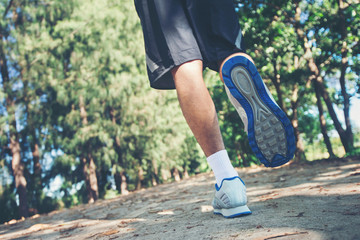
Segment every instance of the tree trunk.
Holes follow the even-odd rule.
[[[20,216],[27,217],[28,217],[28,211],[27,194],[26,185],[27,187],[27,182],[24,176],[24,166],[21,162],[20,147],[19,141],[15,138],[11,138],[10,148],[12,153],[12,169],[15,181],[15,185],[17,189],[17,191],[19,195],[19,212]]]
[[[138,169],[138,176],[137,181],[136,190],[140,190],[142,186],[142,181],[144,180],[143,171],[142,167],[140,166]]]
[[[127,181],[126,177],[125,172],[121,172],[120,174],[121,178],[121,183],[120,187],[121,191],[121,194],[125,195],[129,194],[129,191],[127,189]]]
[[[19,195],[19,214],[24,217],[28,217],[27,188],[26,190],[27,182],[24,175],[24,166],[21,161],[20,146],[18,135],[16,128],[15,107],[15,102],[13,94],[12,87],[10,83],[10,78],[8,70],[7,61],[5,54],[3,40],[4,39],[2,27],[0,23],[0,68],[2,80],[4,91],[6,98],[6,110],[9,117],[10,115],[9,128],[10,128],[9,132],[10,148],[12,155],[12,169],[16,188]]]
[[[87,190],[88,199],[88,203],[92,203],[96,201],[97,200],[99,195],[98,192],[98,187],[96,171],[96,166],[93,157],[91,153],[88,153],[88,157],[82,157],[83,168],[83,172]],[[83,96],[79,96],[80,117],[81,117],[83,126],[86,126],[88,123],[87,114],[84,101]]]
[[[96,201],[98,198],[98,188],[96,172],[96,166],[94,162],[93,157],[89,153],[88,159],[84,157],[82,158],[83,170],[87,192],[88,199],[88,203],[92,203]]]
[[[152,174],[152,180],[151,178],[152,182],[152,186],[157,186],[157,182],[156,178],[154,174]]]
[[[36,142],[31,148],[33,157],[33,161],[34,167],[33,166],[34,175],[37,181],[36,184],[42,185],[41,184],[41,172],[40,155],[39,146]]]
[[[155,159],[153,159],[152,162],[152,169],[153,167],[152,176],[152,185],[155,186],[159,183],[159,176],[158,167],[157,163]]]
[[[189,174],[187,168],[187,166],[184,166],[183,169],[184,169],[183,174],[183,179],[185,179],[189,178]]]
[[[36,205],[37,210],[40,206],[39,207],[42,192],[43,186],[42,188],[41,170],[42,172],[40,161],[40,156],[39,147],[37,143],[31,145],[33,160],[33,176],[32,176],[34,187],[36,201],[37,207]],[[33,141],[35,141],[35,134],[33,137]]]
[[[179,172],[177,168],[175,168],[172,170],[172,174],[173,176],[175,181],[177,182],[181,180]]]
[[[291,120],[293,128],[294,128],[295,137],[296,145],[295,157],[294,162],[306,161],[305,150],[304,144],[300,136],[300,133],[298,123],[298,106],[299,102],[298,89],[298,84],[294,84],[293,92],[292,95],[291,104],[293,112],[293,115]]]
[[[90,187],[92,195],[92,199],[93,198],[95,202],[98,198],[99,193],[98,192],[98,185],[96,171],[96,166],[92,155],[90,153],[89,155],[89,177]]]
[[[117,193],[121,193],[121,177],[120,172],[116,171],[114,174],[114,178],[116,190],[119,192]]]
[[[315,92],[316,93],[317,105],[319,112],[319,119],[321,130],[328,152],[330,156],[330,158],[335,157],[335,155],[333,152],[332,146],[327,131],[323,108],[321,100],[321,96],[320,93],[318,85],[317,87],[317,83],[315,80],[314,84]]]
[[[122,171],[118,172],[118,170],[115,174],[115,180],[117,189],[121,194],[125,195],[129,194],[127,183],[126,174],[125,176],[125,171]],[[115,136],[114,147],[114,148],[118,155],[118,163],[122,168],[123,169],[125,168],[124,163],[122,157],[121,142],[119,136]],[[111,110],[110,108],[110,114],[112,123],[115,127],[117,125],[116,120],[115,114],[115,110],[113,107]]]
[[[271,79],[271,80],[275,87],[278,99],[278,103],[281,109],[282,109],[286,114],[287,110],[284,103],[283,96],[281,89],[281,81],[280,76],[277,69],[276,55],[275,57],[274,55],[273,60],[274,75]]]
[[[323,80],[321,76],[317,76],[316,80],[318,84],[320,93],[326,104],[330,116],[334,123],[335,128],[337,131],[340,137],[340,139],[344,147],[346,152],[350,152],[353,148],[353,139],[352,134],[348,136],[348,132],[345,131],[341,125],[340,121],[339,121],[333,106],[332,102],[324,84]]]
[[[345,78],[346,70],[348,66],[348,51],[346,39],[347,37],[347,30],[346,26],[344,13],[343,11],[345,7],[344,4],[343,0],[338,0],[340,21],[341,33],[342,46],[341,53],[342,56],[340,72],[340,76],[339,80],[341,88],[341,92],[344,102],[344,115],[346,130],[345,130],[348,141],[348,145],[349,151],[353,150],[354,140],[353,142],[354,137],[353,136],[352,127],[350,119],[350,96],[347,92],[346,87],[346,83]]]
[[[127,189],[127,181],[126,177],[125,172],[119,172],[117,171],[114,175],[115,182],[116,188],[120,194],[126,195],[130,192]]]

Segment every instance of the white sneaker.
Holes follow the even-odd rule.
[[[234,178],[224,179],[219,187],[215,184],[216,191],[215,196],[212,203],[214,210],[214,214],[220,214],[227,218],[231,218],[251,214],[251,210],[247,207],[247,203],[246,188],[244,182],[238,177],[232,177]]]
[[[270,93],[259,74],[255,66],[248,55],[243,54],[230,57],[222,66],[220,72],[222,78],[225,84],[225,89],[232,103],[238,112],[245,126],[245,130],[248,134],[248,138],[250,146],[257,157],[266,167],[274,167],[282,165],[286,163],[293,158],[296,147],[295,144],[295,137],[293,128],[289,120],[286,115],[277,104]]]

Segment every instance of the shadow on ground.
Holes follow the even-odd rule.
[[[83,205],[70,209],[59,211],[10,224],[0,226],[0,239],[7,239],[169,239],[326,239],[360,239],[360,159],[347,160],[321,161],[309,164],[294,164],[275,169],[269,169],[262,167],[239,169],[239,173],[247,185],[249,203],[248,205],[253,212],[250,216],[232,219],[225,219],[212,213],[211,200],[214,193],[214,182],[212,174],[202,174],[180,182],[167,184],[121,196],[114,199],[99,201],[91,205]]]

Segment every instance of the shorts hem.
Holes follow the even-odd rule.
[[[188,62],[196,60],[200,60],[203,61],[203,58],[200,56],[194,56],[192,57],[182,58],[177,60],[177,62],[162,70],[160,75],[152,81],[150,81],[150,86],[155,89],[164,90],[169,90],[176,89],[173,77],[172,76],[171,71],[172,69]]]

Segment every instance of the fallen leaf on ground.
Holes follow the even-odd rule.
[[[263,237],[255,239],[256,240],[265,240],[272,239],[281,238],[283,237],[297,235],[308,234],[308,232],[294,232],[292,233],[285,233],[277,235],[267,236],[268,237]]]
[[[103,236],[107,236],[115,234],[119,232],[119,230],[111,230],[104,232],[99,235]]]

